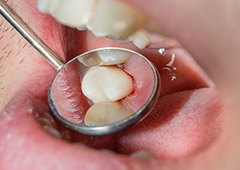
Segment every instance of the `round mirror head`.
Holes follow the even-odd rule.
[[[50,106],[56,119],[66,127],[78,132],[82,134],[95,136],[100,135],[112,134],[131,126],[140,121],[151,111],[159,96],[159,77],[157,72],[152,63],[140,54],[130,50],[121,48],[101,48],[80,55],[65,64],[57,74],[50,85],[48,98]]]

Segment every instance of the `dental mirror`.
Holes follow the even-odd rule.
[[[150,61],[140,54],[134,51],[122,48],[109,47],[92,50],[82,54],[64,64],[55,53],[50,50],[24,22],[20,17],[9,8],[6,4],[1,1],[0,8],[1,15],[38,51],[54,66],[57,72],[49,87],[48,96],[49,105],[57,121],[67,128],[82,134],[94,136],[98,136],[116,133],[133,125],[144,119],[150,112],[159,97],[159,76],[154,66]]]

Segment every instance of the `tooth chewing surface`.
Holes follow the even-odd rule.
[[[124,63],[129,60],[130,54],[129,52],[118,50],[110,50],[102,50],[95,53],[79,59],[80,62],[86,66],[95,66],[97,67],[90,68],[85,74],[82,80],[82,90],[83,94],[95,104],[90,107],[86,113],[84,122],[88,126],[97,126],[109,124],[122,120],[132,114],[133,112],[121,104],[115,101],[117,101],[126,97],[133,91],[133,81],[131,77],[125,72],[121,69],[115,65]],[[105,66],[109,64],[111,66]]]
[[[116,67],[97,67],[91,69],[87,72],[83,78],[82,83],[82,90],[85,96],[86,96],[90,99],[95,103],[99,102],[112,101],[116,101],[121,99],[127,96],[132,92],[133,88],[133,82],[131,77],[126,73],[122,70]]]
[[[96,54],[90,54],[85,56],[84,56],[78,59],[79,61],[79,62],[88,67],[91,67],[100,65],[102,61],[100,57]]]
[[[103,50],[98,52],[98,55],[102,61],[101,65],[114,65],[121,64],[129,60],[130,54],[129,52],[117,50]]]
[[[90,108],[87,112],[85,116],[85,120],[84,121],[86,125],[91,126],[99,126],[113,123],[124,119],[131,115],[133,112],[117,102],[101,102],[103,103],[99,103],[95,104],[92,106]]]
[[[88,67],[90,67],[102,65],[116,65],[124,63],[129,60],[131,54],[129,52],[120,50],[113,50],[109,49],[107,50],[101,50],[96,53],[92,54],[89,54],[78,59],[82,64]]]

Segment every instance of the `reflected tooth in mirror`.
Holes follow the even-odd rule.
[[[78,58],[79,62],[80,62],[84,65],[88,67],[91,67],[100,65],[102,62],[101,58],[95,53],[94,54],[90,54],[83,56],[85,57]]]
[[[99,102],[112,101],[116,101],[121,99],[129,95],[133,90],[133,82],[131,77],[126,73],[122,70],[116,67],[97,67],[90,69],[84,76],[82,82],[82,88],[83,94],[95,103]]]
[[[121,69],[120,69],[116,67],[106,67],[101,70],[102,79],[102,83],[103,91],[110,101],[116,101],[121,99],[129,95],[133,90],[133,82],[131,77]]]
[[[87,72],[84,76],[82,80],[82,91],[85,96],[89,98],[92,102],[96,103],[102,101],[108,101],[108,99],[103,90],[102,87],[101,82],[102,84],[101,76],[101,72],[98,67],[94,67],[96,68],[92,68],[89,70]]]
[[[61,23],[67,25],[71,27],[77,28],[82,30],[86,30],[86,25],[89,21],[94,15],[95,8],[97,4],[98,0],[38,0],[38,9],[43,12],[48,13],[55,17],[55,19],[59,21]]]
[[[142,31],[137,31],[137,32],[130,36],[128,39],[133,42],[133,44],[137,47],[141,49],[143,49],[149,45],[150,44],[150,40],[146,34]]]
[[[87,126],[98,126],[105,125],[120,121],[128,117],[132,114],[135,113],[124,106],[122,105],[118,102],[103,102],[101,103],[97,103],[90,107],[85,116],[84,121]]]
[[[121,64],[129,60],[130,54],[129,52],[116,50],[102,50],[97,52],[98,54],[98,55],[102,61],[101,65],[114,65]]]

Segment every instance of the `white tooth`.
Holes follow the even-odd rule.
[[[50,5],[49,4],[53,2],[58,2],[56,1],[43,0],[39,0],[37,3],[37,8],[38,6],[39,11],[44,12],[48,12],[49,11],[49,7]]]
[[[39,10],[43,12],[48,13],[55,17],[60,23],[65,24],[69,26],[81,29],[86,29],[86,25],[92,17],[93,17],[95,8],[98,0],[48,0],[39,0],[38,2],[38,6]]]
[[[81,25],[76,28],[80,31],[84,31],[87,30],[87,26],[85,25]]]
[[[132,92],[133,88],[133,82],[131,77],[126,73],[122,70],[116,67],[98,67],[90,69],[83,78],[82,83],[82,90],[85,96],[86,96],[94,102],[94,103],[108,101],[116,101],[121,99],[127,96]]]
[[[148,37],[144,32],[140,31],[139,31],[135,33],[128,38],[131,42],[132,41],[135,46],[141,49],[143,49],[150,44],[150,41]]]
[[[122,39],[125,39],[130,35],[141,28],[145,23],[146,22],[146,18],[142,15],[142,13],[133,8],[132,7],[118,1],[114,0],[101,0],[96,8],[95,13],[93,18],[89,23],[89,29],[97,36],[111,36],[118,37]]]
[[[39,10],[43,12],[48,13],[55,17],[60,23],[83,30],[89,29],[91,31],[97,36],[104,36],[113,37],[124,40],[128,38],[132,34],[144,26],[146,22],[146,19],[142,13],[128,5],[116,0],[38,0],[38,6]]]
[[[101,65],[114,65],[121,64],[129,60],[130,54],[129,52],[117,50],[102,50],[98,52],[98,54],[102,61]]]
[[[130,116],[133,112],[117,102],[104,102],[102,103],[97,103],[90,107],[85,116],[85,117],[84,121],[86,125],[91,126],[98,126],[110,124],[115,122],[120,121]]]
[[[98,53],[93,53],[95,54],[90,54],[85,56],[78,59],[82,64],[88,67],[92,67],[95,66],[100,65],[102,61],[101,58],[96,54]]]
[[[83,94],[93,101],[93,102],[108,101],[108,99],[103,90],[102,87],[101,82],[102,84],[101,76],[101,72],[98,67],[97,67],[89,70],[84,76],[82,80],[82,90]]]
[[[39,10],[40,11],[46,13],[50,13],[55,11],[61,1],[62,0],[38,0],[37,6]]]
[[[107,68],[103,68],[101,72],[102,72],[102,86],[106,96],[107,96],[110,101],[116,101],[121,99],[127,96],[132,92],[133,88],[133,82],[131,77],[126,73],[122,70],[116,67],[105,67]]]
[[[89,54],[83,57],[80,57],[78,60],[83,64],[88,67],[91,67],[101,65],[114,65],[121,64],[129,60],[130,54],[129,52],[125,51],[118,50],[114,50],[108,49],[110,50],[104,50],[98,51],[98,52],[93,54]]]

